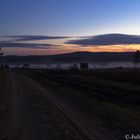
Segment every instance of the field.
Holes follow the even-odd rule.
[[[36,139],[46,140],[44,139],[50,140],[54,139],[61,140],[98,140],[121,140],[125,139],[125,135],[140,134],[140,69],[114,69],[81,71],[77,70],[65,71],[55,71],[24,69],[19,69],[15,70],[6,70],[0,71],[1,93],[0,97],[1,105],[0,117],[1,119],[0,124],[0,129],[2,133],[0,139],[23,139],[38,140]]]

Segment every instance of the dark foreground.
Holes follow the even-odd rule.
[[[133,70],[129,69],[125,70],[105,70],[83,71],[46,71],[20,70],[10,71],[0,71],[0,140],[104,140],[121,140],[125,139],[125,136],[132,135],[140,135],[140,70]]]

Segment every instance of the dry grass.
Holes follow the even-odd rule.
[[[138,132],[140,129],[140,108],[139,104],[135,104],[135,100],[137,100],[136,101],[140,99],[140,92],[138,88],[136,93],[137,95],[135,99],[134,93],[132,92],[126,93],[128,92],[130,87],[125,86],[125,87],[122,86],[119,88],[114,89],[111,94],[108,92],[104,91],[104,89],[112,89],[112,85],[117,82],[120,82],[120,85],[127,83],[132,84],[131,88],[133,92],[135,89],[135,84],[137,87],[140,83],[140,71],[138,70],[129,70],[125,69],[127,70],[104,70],[84,71],[80,71],[48,72],[35,72],[29,71],[23,72],[22,70],[22,73],[27,75],[35,79],[39,82],[45,87],[45,86],[51,88],[53,92],[55,92],[67,100],[72,104],[78,103],[74,106],[78,108],[80,108],[82,112],[90,117],[91,117],[95,115],[102,121],[105,126],[106,127],[111,130],[117,131],[120,133]],[[64,79],[67,81],[74,80],[80,77],[80,81],[93,85],[100,89],[98,94],[100,94],[101,95],[103,99],[110,94],[115,99],[116,99],[115,102],[111,102],[107,100],[101,100],[95,96],[92,96],[92,93],[95,93],[94,89],[89,91],[89,90],[81,87],[79,88],[75,86],[70,85],[70,84],[57,81],[52,81],[54,80],[47,79],[47,75],[54,75],[59,77],[59,79]],[[121,98],[121,94],[125,93],[126,95],[125,96],[130,98],[131,100],[131,94],[133,98],[134,102],[130,103],[128,102],[130,101],[124,102]],[[106,86],[103,83],[98,86],[97,87],[96,77],[98,80],[98,78],[109,81],[111,82],[106,82]],[[104,88],[100,87],[102,84],[105,86]],[[117,94],[120,98],[116,98]]]

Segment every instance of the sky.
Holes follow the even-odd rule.
[[[2,47],[6,55],[12,55],[10,54],[19,55],[38,55],[55,54],[71,52],[78,51],[90,51],[94,52],[107,51],[133,51],[140,48],[140,43],[134,42],[123,43],[104,44],[106,45],[91,43],[93,44],[78,44],[75,41],[83,40],[82,37],[88,37],[94,41],[92,36],[111,34],[125,34],[137,36],[140,35],[140,20],[139,16],[140,10],[140,0],[0,0],[0,47]],[[71,40],[74,40],[71,44]]]

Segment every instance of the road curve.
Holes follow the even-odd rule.
[[[35,82],[34,82],[28,78],[25,77],[20,75],[13,72],[7,72],[7,77],[6,75],[7,81],[6,90],[4,94],[8,94],[7,95],[4,101],[5,103],[3,108],[4,112],[3,110],[2,112],[0,107],[0,117],[2,118],[0,121],[0,140],[53,140],[76,140],[78,136],[77,135],[72,129],[67,128],[67,125],[69,125],[69,123],[54,104],[50,103],[50,102],[42,93],[42,92]],[[79,139],[85,139],[80,136]],[[2,117],[3,115],[7,117]]]
[[[69,104],[68,104],[66,100],[61,98],[55,94],[43,87],[34,80],[27,77],[10,71],[11,72],[7,72],[9,77],[7,85],[7,89],[9,89],[10,97],[9,110],[10,108],[9,114],[9,118],[7,123],[8,131],[4,136],[2,135],[1,139],[6,140],[47,140],[85,140],[103,140],[101,139],[108,140],[117,140],[117,137],[107,129],[104,128],[98,119],[94,117],[91,119],[86,116]]]

